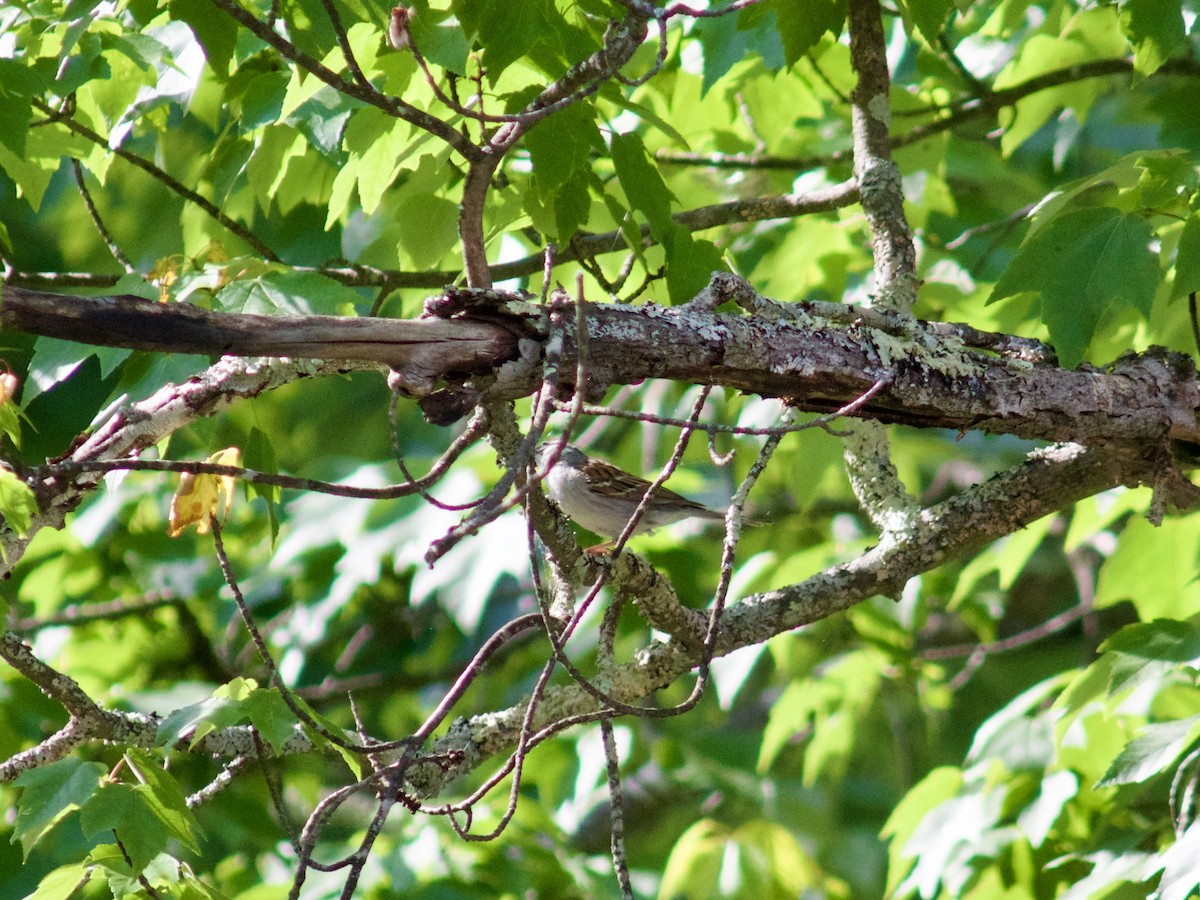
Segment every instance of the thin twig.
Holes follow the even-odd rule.
[[[212,531],[217,558],[226,583],[231,591],[243,622],[269,674],[271,684],[278,689],[284,702],[301,723],[340,748],[358,753],[375,753],[378,748],[357,744],[332,731],[316,720],[304,710],[284,681],[254,620],[253,615],[242,593],[223,543],[221,523],[216,515],[210,515],[208,521]]]
[[[102,219],[86,184],[82,167],[78,159],[72,158],[71,163],[73,174],[79,191],[94,225],[99,235],[113,257],[120,264],[127,274],[136,274],[136,270],[125,254],[110,233]]]
[[[11,621],[10,626],[17,633],[33,632],[44,628],[67,625],[72,626],[98,621],[110,621],[165,607],[182,606],[182,599],[169,593],[151,593],[131,600],[119,599],[99,602],[70,604],[54,614],[43,617],[26,617]]]
[[[607,406],[584,404],[580,411],[583,415],[612,417],[671,427],[690,427],[694,430],[714,434],[724,433],[742,436],[779,436],[815,428],[822,428],[836,420],[856,413],[893,382],[892,376],[888,375],[881,378],[855,399],[834,411],[801,423],[764,427],[728,425],[720,423],[708,423],[698,422],[689,424],[688,420],[634,410],[625,410]],[[560,401],[554,401],[558,409],[567,409],[568,405]]]
[[[213,203],[195,191],[189,188],[150,161],[119,146],[113,146],[109,141],[87,126],[54,108],[35,96],[31,103],[51,120],[61,123],[69,130],[82,136],[145,172],[180,197],[193,203],[252,248],[257,253],[268,260],[279,262],[279,257],[255,234],[245,226],[226,215]]]
[[[273,473],[265,473],[242,467],[200,461],[124,459],[96,460],[67,460],[28,468],[29,477],[41,479],[86,472],[135,471],[149,471],[226,476],[251,483],[309,492],[322,493],[356,499],[389,500],[424,493],[426,488],[437,483],[466,449],[479,439],[483,426],[473,419],[466,429],[434,464],[425,475],[407,482],[375,488],[359,487]]]

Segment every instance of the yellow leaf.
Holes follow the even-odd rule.
[[[160,258],[156,263],[150,280],[157,283],[159,287],[159,303],[167,303],[170,299],[170,290],[177,280],[178,276],[178,266],[176,260],[171,257]]]
[[[217,515],[224,499],[223,519],[227,517],[234,496],[235,480],[233,476],[183,473],[172,501],[169,516],[169,536],[176,537],[189,525],[196,524],[198,533],[207,534],[210,528],[210,518]],[[234,466],[241,466],[241,450],[232,446],[209,457],[205,462]]]

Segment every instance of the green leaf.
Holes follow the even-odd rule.
[[[882,658],[872,652],[860,651],[842,657],[819,678],[793,682],[772,706],[757,763],[759,773],[765,773],[789,739],[798,731],[811,729],[812,736],[805,754],[804,767],[804,783],[812,786],[820,777],[835,782],[844,768],[863,715],[877,696]]]
[[[601,197],[612,219],[617,223],[617,227],[629,248],[639,262],[645,267],[646,261],[644,253],[642,233],[632,212],[624,207],[618,199],[606,190]]]
[[[38,511],[37,499],[32,489],[12,471],[0,465],[0,518],[21,537],[27,534],[31,526],[32,518]]]
[[[720,864],[727,833],[726,827],[708,819],[703,819],[690,826],[677,840],[667,860],[660,887],[660,896],[675,897],[700,897],[719,881],[721,870]]]
[[[1195,154],[1169,150],[1139,155],[1134,163],[1139,170],[1137,191],[1142,207],[1161,212],[1172,211],[1183,206],[1186,198],[1193,195],[1200,186],[1200,172],[1197,168],[1197,158]]]
[[[61,157],[53,158],[40,147],[34,147],[35,143],[47,144],[45,140],[38,142],[37,138],[51,129],[42,128],[35,130],[27,136],[25,155],[17,155],[0,141],[0,166],[18,187],[18,195],[25,198],[34,212],[38,211],[52,177],[60,169]]]
[[[1169,517],[1157,528],[1143,518],[1132,518],[1122,531],[1118,547],[1101,566],[1094,603],[1100,610],[1127,599],[1133,604],[1141,619],[1148,622],[1158,618],[1185,619],[1200,611],[1200,582],[1196,578],[1197,549],[1200,545],[1200,518],[1194,515],[1182,518]],[[1154,565],[1145,564],[1148,559],[1154,559]]]
[[[728,270],[721,252],[710,240],[695,239],[683,226],[673,225],[664,244],[667,258],[667,282],[669,298],[672,304],[684,303],[690,300],[710,282],[713,273]]]
[[[90,839],[109,831],[114,832],[128,856],[135,873],[140,872],[167,846],[168,830],[158,814],[159,802],[147,785],[132,785],[118,783],[105,785],[81,808],[80,821],[84,835]]]
[[[268,272],[259,277],[237,281],[220,290],[214,299],[214,308],[222,311],[266,315],[346,315],[354,313],[356,304],[362,300],[361,296],[351,288],[319,273],[290,271],[283,272]]]
[[[92,798],[107,770],[99,763],[67,758],[22,773],[14,782],[22,790],[17,802],[17,813],[14,825],[14,836],[20,840],[26,857],[39,840],[66,815],[82,806]]]
[[[1044,844],[1056,822],[1060,819],[1069,802],[1079,794],[1080,782],[1076,774],[1070,771],[1058,771],[1041,779],[1038,797],[1019,814],[1018,823],[1034,847],[1039,847]]]
[[[591,197],[588,184],[589,179],[584,174],[569,181],[553,198],[553,204],[556,229],[555,236],[560,243],[568,241],[578,231],[587,224],[591,208]]]
[[[812,2],[798,3],[793,0],[769,0],[768,7],[774,9],[787,66],[792,66],[813,48],[826,32],[836,37],[840,36],[847,13],[847,0],[816,0]]]
[[[1200,670],[1200,632],[1194,622],[1161,619],[1156,621],[1129,625],[1105,641],[1099,648],[1099,652],[1112,655],[1114,659],[1109,674],[1108,689],[1111,694],[1150,680],[1168,676],[1183,666]]]
[[[783,691],[771,707],[761,741],[757,764],[758,774],[765,774],[796,733],[808,727],[812,716],[822,701],[822,691],[800,681],[793,681]]]
[[[1003,762],[1011,771],[1042,767],[1052,759],[1055,754],[1053,724],[1060,714],[1057,710],[1046,711],[1044,708],[1049,699],[1069,682],[1069,673],[1062,673],[1046,679],[1027,689],[986,720],[975,733],[967,758],[971,762],[983,760],[995,760]]]
[[[740,897],[794,897],[808,895],[808,889],[821,887],[822,877],[820,870],[789,830],[778,823],[762,819],[752,819],[732,829],[708,819],[694,823],[684,832],[671,850],[660,887],[660,897],[711,897],[714,884],[721,884],[721,896]]]
[[[386,192],[396,180],[406,158],[417,146],[411,140],[411,128],[407,123],[385,115],[378,109],[368,107],[354,112],[347,125],[343,138],[343,146],[349,157],[336,176],[326,221],[327,228],[353,211],[350,202],[351,186],[358,190],[361,212],[370,216],[377,210]],[[423,192],[430,193],[445,182],[447,171],[444,166]],[[430,156],[422,157],[419,168],[424,167]]]
[[[1196,888],[1200,885],[1200,868],[1195,864],[1200,855],[1200,820],[1193,819],[1181,836],[1162,853],[1163,872],[1158,884],[1156,896],[1160,900],[1184,900],[1195,895]]]
[[[243,444],[244,462],[247,467],[262,472],[277,472],[279,467],[274,446],[268,435],[257,426],[253,426]],[[271,534],[271,543],[273,547],[278,537],[279,524],[277,505],[281,501],[282,489],[275,485],[256,484],[247,482],[246,485],[249,498],[260,497],[266,501]]]
[[[965,881],[970,875],[969,861],[1001,818],[1006,791],[1004,785],[982,785],[968,782],[958,794],[935,805],[923,816],[900,850],[900,859],[916,857],[917,861],[902,884],[896,887],[894,896],[909,896],[915,892],[923,897],[939,896],[939,885],[947,886]],[[953,778],[941,777],[931,786],[934,790],[946,787]],[[953,895],[961,892],[950,889],[944,894]]]
[[[631,101],[622,94],[617,93],[611,95],[605,94],[604,99],[612,103],[619,108],[628,110],[634,113],[644,124],[652,126],[661,132],[669,139],[677,144],[683,149],[690,149],[690,145],[682,133],[668,121],[645,105]]]
[[[278,752],[282,750],[285,743],[296,735],[297,719],[285,702],[277,688],[264,689],[260,688],[247,697],[244,702],[244,708],[250,722],[273,749]]]
[[[956,796],[963,785],[963,774],[960,768],[949,766],[942,766],[932,770],[918,783],[910,789],[889,816],[881,832],[882,837],[889,838],[889,857],[891,861],[887,896],[896,896],[896,887],[911,867],[902,862],[915,856],[908,850],[910,839],[924,820],[932,811]]]
[[[187,23],[202,46],[213,71],[222,78],[227,77],[240,28],[233,18],[223,13],[219,14],[207,0],[170,0],[169,7],[171,17]]]
[[[1002,590],[1007,590],[1015,580],[1054,524],[1054,517],[1047,517],[994,543],[970,561],[960,574],[948,608],[953,610],[972,595],[973,590],[982,578],[995,571],[999,576],[999,585]]]
[[[148,73],[154,73],[163,68],[174,65],[169,49],[160,41],[149,35],[133,32],[113,35],[101,34],[101,43],[106,52],[113,51],[121,54]]]
[[[53,870],[42,878],[36,891],[28,896],[25,900],[68,900],[90,879],[92,867],[86,863],[71,863]]]
[[[1042,318],[1064,366],[1073,367],[1082,359],[1100,321],[1120,299],[1148,317],[1159,275],[1157,259],[1149,246],[1154,236],[1150,225],[1143,216],[1125,214],[1106,206],[1073,210],[1060,214],[1028,237],[994,288],[988,304],[1029,291],[1042,296]]]
[[[634,133],[613,135],[611,146],[612,158],[618,179],[629,203],[646,217],[652,235],[656,241],[665,244],[674,225],[671,219],[671,204],[674,199],[649,155],[640,137]]]
[[[29,67],[11,59],[0,59],[0,142],[19,157],[24,156],[32,111],[32,96],[45,90],[41,78]]]
[[[396,223],[401,251],[412,261],[414,266],[419,269],[430,267],[443,258],[455,246],[459,214],[459,205],[448,199],[430,194],[416,196],[405,202],[405,214]]]
[[[423,13],[412,17],[409,25],[412,41],[426,60],[465,78],[468,74],[467,63],[470,53],[470,46],[462,28],[457,23],[441,24],[432,21],[433,16]]]
[[[326,85],[286,115],[284,121],[296,128],[321,155],[334,165],[340,165],[344,162],[340,149],[344,130],[351,114],[362,106],[362,102],[339,92]]]
[[[1136,71],[1145,76],[1152,74],[1171,58],[1186,52],[1188,47],[1185,25],[1180,0],[1124,0],[1120,5],[1120,22],[1122,31],[1129,40],[1134,49],[1134,66]]]
[[[168,747],[185,740],[193,747],[208,734],[216,730],[241,723],[248,717],[240,698],[245,686],[256,687],[253,682],[238,678],[216,691],[213,696],[199,703],[180,708],[167,715],[158,725],[156,740],[158,745]]]
[[[21,445],[21,422],[23,415],[14,401],[10,400],[0,403],[0,434],[6,437],[19,449]]]
[[[96,356],[101,366],[101,377],[106,377],[122,362],[129,357],[132,351],[122,348],[92,346],[75,342],[42,336],[38,337],[34,345],[34,355],[29,366],[28,377],[22,395],[23,402],[27,404],[40,394],[67,380],[89,356]]]
[[[415,169],[405,173],[402,186],[388,193],[389,208],[403,210],[394,219],[395,233],[400,254],[412,261],[415,268],[431,267],[454,249],[457,240],[459,211],[457,203],[447,197],[448,179],[455,173],[443,154],[426,154],[421,157]]]
[[[526,0],[520,3],[513,3],[508,0],[456,0],[451,6],[462,24],[464,31],[484,48],[487,77],[494,86],[502,72],[519,59],[534,54],[540,44],[553,41],[557,26],[564,25],[561,15],[550,0]]]
[[[1175,274],[1170,294],[1170,300],[1174,301],[1191,293],[1200,291],[1200,212],[1193,212],[1185,222],[1179,239],[1175,263]]]
[[[1102,787],[1143,782],[1162,773],[1193,743],[1200,731],[1200,715],[1178,720],[1149,724],[1142,728],[1134,739],[1130,741],[1113,762],[1097,786]]]
[[[760,58],[768,69],[776,70],[783,67],[786,57],[775,21],[775,13],[758,16],[751,28],[744,27],[747,17],[743,14],[700,19],[693,30],[703,50],[704,62],[701,92],[702,97],[727,74],[732,67],[749,58]]]
[[[954,0],[904,0],[914,23],[929,44],[934,47],[938,47],[938,39],[950,11],[954,6]]]
[[[241,97],[241,114],[238,118],[238,126],[245,131],[251,131],[261,126],[276,123],[279,119],[287,89],[289,78],[282,72],[268,72],[256,76],[249,84]]]
[[[88,33],[79,35],[78,42],[63,62],[55,80],[55,90],[66,94],[75,93],[93,80],[108,81],[113,77],[109,61],[102,56],[103,46],[98,36]],[[72,25],[77,28],[84,23],[77,21]]]
[[[296,719],[276,689],[261,689],[253,680],[236,678],[217,690],[209,699],[174,711],[159,724],[157,738],[159,746],[170,746],[185,740],[193,747],[207,735],[217,730],[248,722],[257,728],[263,738],[276,750],[280,750],[285,742],[295,735]]]
[[[603,149],[603,143],[589,104],[576,104],[537,123],[524,139],[533,168],[534,182],[543,203],[579,173],[591,170],[590,158],[593,151]]]
[[[997,76],[992,87],[998,90],[1009,87],[1055,70],[1092,61],[1097,58],[1122,55],[1124,43],[1116,27],[1115,14],[1111,8],[1101,8],[1080,13],[1072,18],[1069,28],[1035,35],[1019,45],[1018,52]],[[1001,139],[1004,155],[1009,156],[1064,107],[1070,108],[1078,119],[1083,120],[1104,89],[1093,81],[1074,82],[1031,94],[1018,101],[1012,111],[1002,114],[1001,119],[1007,126]]]
[[[186,803],[186,798],[175,779],[165,771],[157,761],[146,751],[131,748],[125,752],[126,762],[147,791],[147,797],[155,813],[171,834],[189,849],[196,853],[200,852],[199,836],[202,829]]]

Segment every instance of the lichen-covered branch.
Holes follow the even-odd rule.
[[[1154,461],[1133,453],[1119,454],[1072,445],[1060,445],[1032,453],[1022,465],[921,513],[921,527],[903,538],[883,544],[854,559],[821,572],[801,583],[746,597],[730,605],[720,623],[715,651],[718,657],[825,618],[875,596],[895,596],[909,579],[952,559],[977,551],[992,541],[1089,496],[1117,486],[1154,478]],[[505,710],[457,720],[446,735],[428,748],[432,754],[462,752],[462,763],[437,770],[425,766],[414,789],[421,796],[434,796],[455,778],[514,746],[526,710],[523,703]],[[615,699],[630,705],[677,681],[699,662],[699,649],[688,650],[675,638],[649,643],[630,661],[610,671],[607,692]],[[547,689],[540,702],[535,725],[539,729],[563,718],[596,713],[600,708],[594,696],[577,684]]]

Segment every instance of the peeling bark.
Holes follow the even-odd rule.
[[[1084,367],[1074,370],[1000,355],[968,345],[994,346],[1006,341],[967,328],[866,312],[856,319],[851,308],[824,304],[776,304],[781,315],[718,313],[699,302],[680,307],[587,304],[589,394],[598,395],[609,385],[634,383],[653,377],[724,386],[764,396],[784,398],[797,409],[826,413],[848,404],[883,379],[887,385],[854,415],[889,423],[1017,435],[1025,438],[1091,444],[1175,440],[1200,443],[1196,417],[1200,396],[1194,363],[1185,355],[1158,350],[1123,358],[1106,370]],[[389,365],[400,374],[398,385],[413,395],[426,396],[439,381],[455,386],[474,376],[489,375],[521,356],[522,342],[544,343],[553,334],[563,337],[562,364],[571,372],[578,357],[573,308],[560,304],[546,310],[501,292],[453,291],[429,302],[433,314],[414,320],[252,316],[209,312],[183,304],[161,304],[133,297],[77,298],[5,287],[0,308],[0,325],[39,334],[100,345],[175,352],[369,361]],[[522,376],[502,379],[506,397],[531,392],[542,379],[536,366]]]

